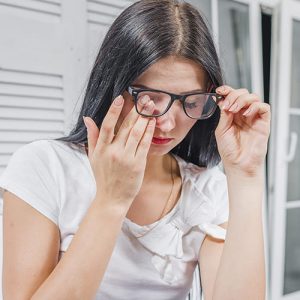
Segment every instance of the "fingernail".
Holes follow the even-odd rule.
[[[222,93],[226,92],[226,87],[225,86],[221,86],[217,88],[216,91],[218,93]]]
[[[250,108],[243,113],[244,116],[250,113],[251,112],[251,108]]]
[[[122,95],[119,95],[114,101],[114,103],[118,106],[122,105],[123,101],[123,99]]]
[[[150,126],[154,126],[155,125],[155,121],[157,120],[153,119],[150,119],[149,124]]]
[[[83,116],[83,120],[86,127],[87,129],[88,127],[85,119],[86,117],[87,116]]]

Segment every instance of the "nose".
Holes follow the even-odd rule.
[[[173,104],[169,110],[163,115],[159,117],[156,118],[156,128],[158,128],[163,132],[169,132],[173,129],[174,129],[176,124],[175,120],[176,114],[176,105],[173,105],[176,103],[173,103]]]

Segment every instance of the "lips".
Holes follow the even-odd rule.
[[[157,144],[166,144],[173,140],[172,138],[165,138],[153,137],[152,142],[152,143]]]

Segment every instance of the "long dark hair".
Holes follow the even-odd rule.
[[[174,0],[141,0],[130,6],[121,13],[108,30],[95,61],[88,83],[84,99],[78,118],[77,123],[67,136],[55,139],[76,144],[87,144],[87,133],[82,117],[87,116],[91,117],[99,128],[114,98],[120,94],[142,73],[149,67],[160,59],[171,55],[183,57],[197,62],[206,73],[214,87],[222,85],[223,81],[222,71],[210,31],[199,11],[190,4]],[[171,152],[190,162],[202,167],[209,167],[218,164],[220,160],[214,132],[220,118],[220,111],[218,107],[213,116],[206,120],[198,120],[185,137]]]

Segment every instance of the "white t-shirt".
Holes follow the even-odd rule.
[[[173,209],[160,220],[150,225],[142,226],[136,224],[125,218],[105,274],[99,288],[95,299],[100,300],[185,300],[192,286],[193,276],[196,265],[201,244],[206,234],[225,240],[226,230],[217,225],[227,221],[229,214],[228,196],[226,176],[217,166],[209,169],[201,168],[174,155],[179,165],[182,181],[182,189],[180,198]],[[38,140],[25,145],[14,152],[7,167],[0,177],[0,187],[13,193],[25,201],[56,224],[59,228],[61,236],[60,254],[67,251],[72,239],[95,196],[96,190],[96,185],[91,167],[83,145],[79,145],[72,148],[65,142],[50,140]]]

